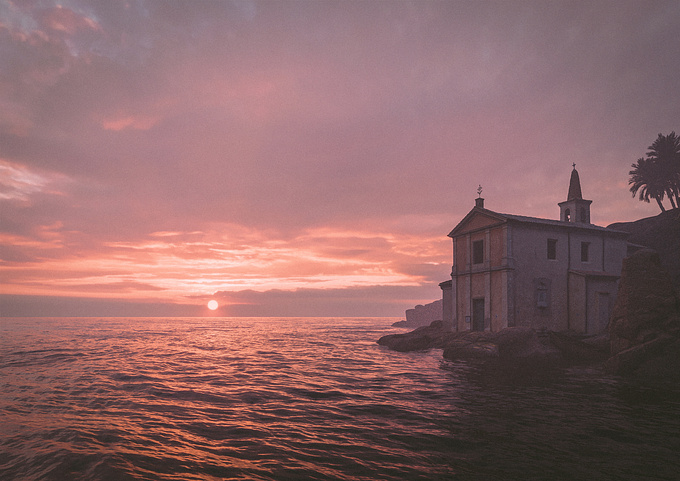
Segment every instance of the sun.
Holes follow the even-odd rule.
[[[207,305],[207,307],[211,310],[215,310],[217,309],[219,305],[217,301],[215,300],[210,300]]]

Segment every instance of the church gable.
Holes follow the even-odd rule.
[[[500,224],[506,222],[505,218],[497,214],[481,209],[475,208],[449,233],[449,237],[453,237],[473,231]]]

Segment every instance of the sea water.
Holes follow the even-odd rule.
[[[481,365],[443,361],[440,349],[400,354],[375,344],[382,335],[405,331],[391,326],[395,319],[375,318],[0,318],[0,480],[211,480],[234,479],[273,480],[402,480],[680,480],[680,390],[675,386],[646,385],[604,375],[598,368],[570,368],[518,375]]]

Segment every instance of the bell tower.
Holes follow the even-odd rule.
[[[560,220],[567,222],[585,224],[590,224],[590,205],[593,201],[583,199],[579,175],[575,167],[574,162],[571,175],[567,200],[558,204],[560,208]]]

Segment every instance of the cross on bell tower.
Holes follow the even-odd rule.
[[[479,185],[477,189],[478,196],[479,197],[475,199],[475,206],[480,208],[484,208],[484,198],[481,197],[482,190],[483,190],[481,185]]]

